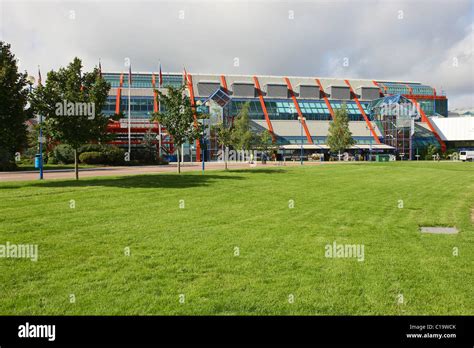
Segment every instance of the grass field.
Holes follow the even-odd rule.
[[[39,260],[0,258],[0,314],[27,315],[122,315],[182,314],[319,315],[474,314],[474,226],[471,220],[471,210],[474,206],[474,163],[414,163],[354,164],[269,168],[224,172],[165,174],[61,181],[0,183],[0,243],[38,244]],[[339,244],[363,244],[364,262],[353,258],[325,258],[325,246],[335,241]],[[461,232],[456,235],[421,235],[419,226],[456,226]],[[70,208],[71,200],[75,200],[75,208]],[[459,257],[452,254],[458,247]]]

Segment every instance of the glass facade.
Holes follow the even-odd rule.
[[[391,94],[410,94],[410,87],[412,91],[412,94],[419,95],[434,95],[434,90],[432,87],[420,84],[413,83],[409,83],[405,84],[403,83],[385,82],[380,83],[388,89],[386,93]]]
[[[136,74],[132,72],[132,83],[131,88],[153,88],[152,79],[152,74]],[[163,80],[162,87],[170,87],[168,86],[178,87],[182,86],[183,82],[183,74],[163,74],[162,77]],[[103,76],[106,81],[110,83],[112,88],[116,88],[120,86],[120,73],[104,73]],[[123,88],[128,88],[128,71],[123,73]],[[155,79],[156,87],[158,87],[159,79],[158,73],[155,73]]]
[[[298,120],[298,113],[292,100],[265,100],[265,104],[268,113],[271,120]],[[323,100],[299,100],[298,103],[302,113],[307,120],[319,120],[328,121],[332,119],[326,104]],[[263,120],[264,116],[259,99],[237,100],[233,99],[227,108],[230,115],[235,116],[239,113],[246,101],[250,103],[249,114],[250,118],[256,120]],[[350,121],[365,121],[356,103],[351,101],[330,101],[331,106],[334,110],[342,108],[345,103]],[[368,116],[368,109],[369,103],[361,103],[361,105]]]
[[[278,98],[265,98],[265,105],[271,120],[298,120],[298,114],[292,99]],[[251,120],[261,120],[265,119],[259,98],[231,98],[223,110],[226,119],[230,119],[238,115],[245,103],[249,102],[249,115]],[[371,102],[360,101],[361,106],[369,118],[374,120],[386,139],[391,136],[393,141],[391,145],[402,151],[406,151],[407,128],[393,130],[387,128],[388,120],[377,119],[375,115],[370,114]],[[309,121],[331,121],[332,117],[324,100],[320,99],[298,99],[298,104],[304,117]],[[152,96],[131,96],[131,119],[149,119],[153,112],[154,104]],[[439,114],[447,116],[447,99],[427,99],[419,98],[418,101],[421,107],[428,116]],[[346,105],[349,121],[365,121],[355,101],[351,100],[329,100],[331,107],[336,111]],[[414,147],[420,149],[429,144],[439,145],[430,131],[424,131],[421,127],[417,127],[413,142]],[[132,88],[152,88],[152,74],[136,74],[132,76]],[[180,87],[183,83],[183,74],[163,74],[163,87]],[[410,93],[408,85],[400,83],[383,82],[383,85],[387,87],[387,93],[397,95]],[[128,72],[123,72],[123,88],[120,106],[122,112],[127,118],[128,110],[128,98],[127,94],[128,82]],[[277,136],[277,143],[282,144],[308,144],[306,136],[299,136]],[[434,94],[434,89],[428,86],[417,84],[408,84],[412,89],[413,94],[430,96]],[[116,106],[116,96],[108,96],[103,112],[106,115],[114,115]],[[218,148],[215,137],[209,136],[206,157],[211,159],[216,155]],[[103,73],[104,78],[115,88],[119,87],[121,73]],[[375,144],[375,140],[367,129],[367,136],[353,137],[357,144]],[[185,156],[188,161],[196,152],[196,145],[184,144]],[[326,135],[312,138],[315,145],[326,145]],[[228,101],[226,93],[216,95],[216,102],[223,105]],[[209,108],[201,105],[198,109],[203,112],[209,112]],[[156,85],[158,85],[159,75],[155,74]],[[195,100],[204,101],[208,98],[196,98]],[[261,132],[264,128],[260,129],[255,129],[256,132]],[[218,121],[212,119],[213,123]]]
[[[131,118],[150,118],[153,111],[153,97],[130,97],[131,113]],[[104,115],[111,115],[115,114],[116,101],[116,97],[108,96],[105,106],[103,110]],[[128,115],[128,96],[122,96],[120,108],[124,115]]]

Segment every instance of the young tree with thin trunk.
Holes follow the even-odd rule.
[[[250,103],[248,102],[242,106],[242,108],[239,113],[235,119],[233,129],[231,136],[231,143],[236,150],[251,150],[256,142],[256,136],[252,131],[250,127],[250,120],[249,113]]]
[[[342,108],[336,110],[334,116],[334,120],[330,122],[328,135],[327,139],[327,143],[330,147],[330,151],[334,153],[339,153],[344,150],[353,145],[355,141],[352,137],[349,127],[349,120],[346,105],[345,107],[345,103]]]
[[[232,143],[232,133],[233,129],[231,124],[226,125],[224,122],[220,122],[213,127],[218,144],[223,148],[223,153],[225,166],[225,170],[229,169],[228,168],[228,148]]]
[[[80,146],[90,142],[103,142],[109,139],[107,132],[108,118],[101,113],[106,101],[110,87],[110,84],[103,79],[97,68],[90,72],[82,73],[82,61],[77,57],[65,68],[61,68],[57,71],[50,71],[44,86],[39,85],[32,95],[31,102],[35,112],[43,117],[43,125],[52,138],[61,143],[70,145],[74,150],[76,180],[79,180],[78,161],[78,150]]]
[[[184,93],[185,87],[176,88],[169,86],[166,93],[156,90],[157,97],[163,111],[154,113],[151,121],[157,121],[166,128],[167,132],[172,136],[174,144],[177,150],[177,172],[181,173],[181,146],[186,142],[192,142],[200,137],[203,131],[202,126],[194,118],[194,113],[200,119],[207,118],[208,115],[192,109],[190,98]]]

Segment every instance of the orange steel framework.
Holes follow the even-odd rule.
[[[433,126],[418,102],[418,100],[443,100],[447,98],[444,96],[437,96],[436,90],[437,89],[433,88],[434,92],[433,95],[423,95],[413,94],[412,89],[409,85],[405,84],[409,90],[409,94],[404,94],[402,95],[412,101],[415,105],[421,117],[422,122],[425,122],[428,126],[430,130],[437,140],[440,145],[442,153],[446,151],[447,147],[445,143],[441,138],[436,130]],[[380,88],[380,85],[382,85],[385,91],[385,94],[387,94],[387,87],[383,85],[383,84],[379,82],[373,81],[374,85]]]
[[[119,87],[117,88],[116,105],[115,109],[115,113],[118,114],[120,113],[121,95],[121,91],[123,84],[123,72],[120,76]]]
[[[348,80],[344,80],[348,87],[349,87],[350,91],[351,94],[358,107],[358,108],[362,115],[371,133],[377,144],[381,144],[380,140],[375,131],[372,124],[369,119],[361,105],[353,89]]]
[[[268,129],[271,134],[274,143],[276,141],[276,137],[274,133],[271,121],[268,114],[263,96],[257,76],[253,76],[253,78],[255,86],[260,102],[261,106],[268,128]]]
[[[194,121],[194,125],[197,129],[198,126],[194,96],[193,84],[192,79],[192,75],[188,73],[186,75],[187,84],[190,95],[190,99],[191,105],[193,112]],[[198,138],[196,141],[196,157],[197,161],[201,162],[201,150],[200,141]]]
[[[447,147],[445,143],[441,138],[435,129],[432,125],[429,119],[424,112],[418,102],[415,98],[411,97],[412,98],[408,98],[414,103],[417,108],[417,109],[421,116],[422,122],[426,122],[428,126],[431,131],[439,143],[441,147],[441,151],[444,152],[446,151]]]
[[[291,97],[298,114],[301,123],[304,129],[309,144],[313,144],[313,141],[302,113],[297,100],[294,94],[292,86],[290,81],[288,77],[284,77],[284,79],[286,83]]]
[[[326,105],[329,111],[332,118],[333,120],[334,118],[334,112],[325,92],[319,79],[315,79],[316,82],[319,87],[320,93],[320,95],[322,95]]]
[[[228,89],[226,79],[224,75],[221,75],[220,78],[221,82],[221,86],[225,89],[225,92],[228,92]]]

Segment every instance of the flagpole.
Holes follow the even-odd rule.
[[[158,129],[159,137],[159,157],[161,160],[162,156],[162,140],[161,125],[158,121],[158,125],[159,131]],[[158,80],[159,89],[163,88],[162,87],[162,77],[161,60],[159,60],[159,77],[158,75],[159,82]],[[161,107],[159,99],[159,94],[158,97],[157,104],[158,110],[159,113],[160,111],[160,107]]]
[[[129,74],[128,93],[128,151],[129,159],[131,159],[131,66],[129,69]]]

